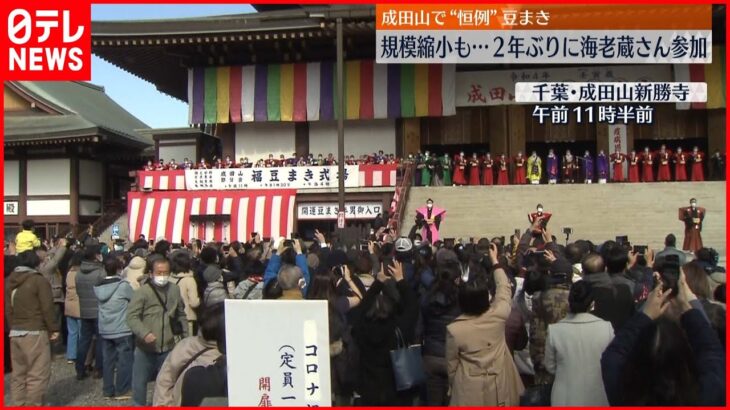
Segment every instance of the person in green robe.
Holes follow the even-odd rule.
[[[441,159],[441,162],[443,170],[443,184],[446,186],[452,186],[451,171],[451,165],[452,161],[448,153],[445,153]]]
[[[426,151],[422,160],[421,163],[423,166],[421,169],[421,186],[430,186],[431,182],[431,171],[428,166],[427,167],[430,157],[429,151]]]

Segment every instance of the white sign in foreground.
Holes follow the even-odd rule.
[[[283,300],[225,300],[228,389],[229,407],[284,407],[331,406],[330,364],[329,345],[328,310],[327,301],[318,300],[287,301]]]

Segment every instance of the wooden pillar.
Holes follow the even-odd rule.
[[[596,123],[596,151],[597,149],[596,155],[602,149],[606,155],[610,155],[611,151],[610,150],[608,138],[608,124],[604,123]]]
[[[522,105],[509,105],[507,108],[507,121],[508,135],[509,155],[513,157],[517,155],[518,152],[522,152],[524,156],[527,156],[526,150],[526,140],[525,107]]]
[[[403,156],[407,156],[408,153],[415,153],[419,151],[421,147],[421,118],[402,118],[402,152]],[[397,131],[395,135],[399,135]]]
[[[726,125],[725,120],[726,116],[725,109],[712,109],[707,111],[707,120],[708,124],[707,131],[708,138],[707,145],[707,155],[710,156],[717,150],[724,153],[726,149]],[[688,147],[688,149],[692,149],[692,147]]]
[[[295,150],[297,157],[303,156],[307,156],[309,152],[309,144],[310,140],[309,133],[309,122],[295,122]]]
[[[18,206],[19,208],[18,213],[20,221],[21,221],[27,218],[27,159],[21,158],[19,161],[19,202]]]
[[[78,156],[75,152],[70,159],[70,222],[72,226],[78,225],[79,221],[79,160]]]
[[[220,138],[222,151],[221,154],[222,158],[226,158],[228,156],[235,160],[235,123],[227,123],[225,124],[219,124],[216,130],[218,138]]]
[[[488,113],[489,135],[488,135],[491,153],[493,158],[498,158],[502,153],[509,155],[509,141],[507,122],[507,107],[502,105],[498,106],[491,106],[487,107]]]

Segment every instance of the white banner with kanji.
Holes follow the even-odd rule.
[[[313,166],[309,167],[254,168],[203,169],[185,170],[185,184],[187,190],[222,190],[245,189],[292,189],[315,188],[338,188],[338,166]],[[358,166],[345,166],[345,187],[358,187],[360,175]]]
[[[297,213],[298,220],[333,220],[338,218],[339,206],[337,203],[302,203],[298,204]],[[381,202],[345,202],[345,216],[347,220],[354,219],[373,219],[383,212],[383,206]]]
[[[327,300],[302,300],[298,301],[276,300],[229,300],[225,300],[226,352],[228,379],[228,406],[233,407],[331,407],[331,396],[328,308]]]

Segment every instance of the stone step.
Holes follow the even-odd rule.
[[[523,230],[529,226],[527,214],[534,211],[537,204],[541,203],[546,211],[553,214],[548,227],[561,243],[565,243],[565,236],[561,231],[566,227],[574,228],[570,240],[587,239],[597,243],[626,234],[632,244],[647,245],[654,249],[661,249],[666,234],[675,233],[680,247],[684,237],[684,225],[678,218],[678,208],[688,205],[690,198],[694,197],[707,211],[702,234],[704,245],[718,250],[722,261],[726,260],[726,221],[725,182],[671,183],[614,184],[580,184],[501,186],[427,187],[413,187],[410,191],[401,230],[405,235],[413,224],[416,208],[423,206],[428,198],[433,199],[435,205],[446,209],[446,216],[441,225],[441,237],[482,237],[509,236],[517,229]]]

